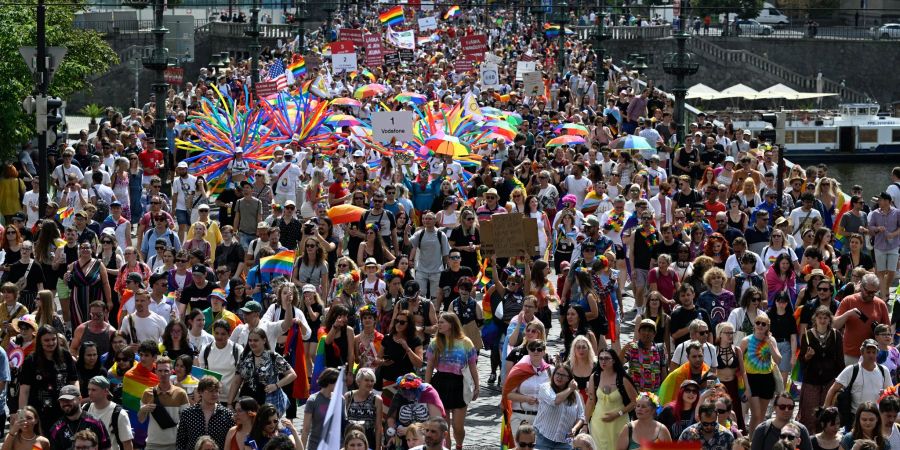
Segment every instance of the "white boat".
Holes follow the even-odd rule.
[[[842,104],[837,112],[818,110],[785,111],[784,133],[785,135],[784,156],[793,160],[814,160],[824,162],[852,161],[863,156],[874,156],[900,159],[900,118],[879,114],[878,104],[858,103],[856,104]],[[748,113],[733,113],[725,115],[731,117],[734,128],[749,129],[757,136],[766,130],[774,130],[777,125],[774,113],[757,112]]]

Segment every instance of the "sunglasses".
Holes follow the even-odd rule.
[[[785,440],[793,440],[797,439],[797,436],[793,435],[795,434],[787,433],[784,433],[780,434],[780,439]]]
[[[396,323],[394,324],[399,325],[406,325],[408,322],[404,320],[402,321],[398,320],[394,322]]]
[[[701,421],[701,426],[709,428],[715,427],[718,423],[717,421],[708,422],[704,421]]]
[[[458,256],[449,256],[449,259],[452,260],[461,260],[461,256],[456,255]]]
[[[518,446],[520,448],[535,448],[536,444],[534,443],[519,443]]]
[[[817,287],[817,291],[822,292],[829,292],[832,290],[831,286],[819,286],[821,287]]]
[[[764,327],[768,327],[769,325],[769,323],[764,321],[756,321],[755,324],[757,326]]]
[[[730,413],[730,410],[726,409],[716,409],[716,412],[719,414],[726,414]]]
[[[530,352],[535,353],[542,353],[545,351],[545,347],[540,347],[530,350]]]
[[[776,405],[777,408],[783,411],[793,410],[796,407],[792,404],[788,405],[782,404],[778,404],[780,405]]]

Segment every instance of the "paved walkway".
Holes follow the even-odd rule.
[[[469,405],[465,425],[466,434],[464,445],[465,450],[495,450],[499,448],[499,443],[501,416],[499,407],[502,386],[498,384],[488,384],[487,381],[490,374],[490,352],[482,349],[478,362],[478,369],[480,381],[480,397]],[[555,306],[550,306],[553,311],[553,325],[549,333],[548,346],[548,354],[555,357],[562,349],[562,341],[557,313]],[[622,326],[622,334],[626,337],[625,342],[631,339],[632,327],[627,323]],[[633,306],[633,300],[626,298],[626,310]],[[302,419],[298,419],[295,423],[299,431]],[[298,412],[298,416],[302,418],[302,408]],[[554,275],[552,282],[556,283]]]

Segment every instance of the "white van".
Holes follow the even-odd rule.
[[[765,2],[762,7],[758,16],[754,19],[761,24],[780,25],[787,25],[790,23],[790,19],[786,15],[776,8],[771,3]],[[728,14],[729,19],[729,23],[732,23],[739,19],[737,14],[733,13]],[[718,21],[722,22],[725,20],[725,14],[721,14]]]

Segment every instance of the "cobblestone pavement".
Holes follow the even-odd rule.
[[[500,411],[501,385],[487,383],[490,372],[490,352],[486,350],[481,350],[478,360],[478,369],[480,381],[480,397],[469,405],[465,425],[466,434],[464,445],[465,450],[495,450],[499,448],[499,441],[501,417]],[[553,312],[553,325],[549,333],[548,346],[548,354],[555,357],[562,349],[562,341],[557,313],[555,305],[550,305]],[[620,325],[626,342],[631,339],[631,324],[627,323]],[[625,306],[626,311],[633,306],[633,299],[626,298]],[[298,419],[295,423],[299,431],[302,419]],[[302,407],[297,414],[302,418]],[[555,277],[552,281],[555,284]]]

